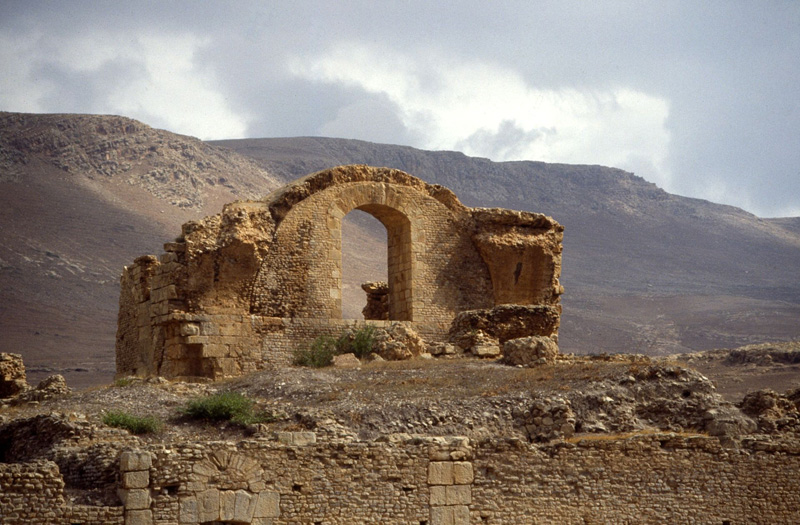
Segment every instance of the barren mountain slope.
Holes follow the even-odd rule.
[[[453,152],[429,152],[407,147],[340,139],[302,137],[298,138],[254,139],[213,142],[250,156],[270,171],[288,178],[336,164],[355,162],[399,168],[430,182],[450,187],[466,205],[477,206],[499,206],[547,213],[565,225],[563,283],[566,287],[561,336],[562,350],[575,352],[626,351],[660,354],[800,338],[800,219],[761,219],[738,208],[672,195],[632,174],[613,168],[522,161],[498,163]]]
[[[279,185],[276,179],[247,159],[192,138],[154,129],[124,117],[77,115],[36,115],[0,113],[0,335],[0,351],[23,353],[34,379],[46,373],[46,368],[80,368],[67,374],[71,384],[107,382],[113,376],[115,335],[119,293],[118,280],[123,266],[142,254],[161,253],[162,245],[179,234],[181,223],[220,211],[225,202],[264,195]]]
[[[426,180],[447,185],[468,205],[500,206],[546,212],[566,225],[564,280],[567,290],[562,331],[563,351],[633,351],[656,354],[800,337],[800,236],[798,219],[759,219],[737,209],[670,195],[624,171],[594,166],[552,165],[532,162],[496,163],[451,152],[426,152],[411,148],[337,139],[274,139],[231,141],[223,143],[252,158],[190,138],[155,129],[123,117],[80,115],[39,115],[0,113],[0,350],[23,353],[33,382],[47,374],[46,368],[81,368],[66,374],[72,386],[107,382],[111,377],[120,270],[138,255],[161,252],[161,244],[177,236],[181,223],[219,212],[226,201],[263,196],[286,180],[337,164],[357,162],[398,167]],[[345,315],[357,318],[365,298],[358,283],[385,277],[385,244],[382,229],[371,216],[351,214],[345,229]]]

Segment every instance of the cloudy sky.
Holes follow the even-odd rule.
[[[800,216],[800,1],[520,1],[376,1],[106,2],[4,0],[0,2],[0,111],[110,113],[134,117],[150,125],[206,139],[322,135],[410,145],[421,148],[458,150],[499,161],[522,159],[608,165],[630,170],[671,192],[735,205],[762,216]]]

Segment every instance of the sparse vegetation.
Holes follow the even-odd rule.
[[[366,325],[355,331],[348,331],[342,334],[336,341],[336,349],[338,354],[352,353],[359,358],[363,358],[370,354],[373,348],[375,335],[375,327],[371,325]]]
[[[317,368],[328,366],[332,363],[333,357],[337,354],[336,347],[336,339],[330,336],[320,336],[315,339],[310,347],[295,349],[293,363],[298,366],[303,366]]]
[[[123,411],[109,411],[103,415],[103,423],[109,426],[113,427],[126,429],[131,433],[136,435],[159,432],[162,427],[161,421],[155,417],[150,416],[142,417],[136,416]]]
[[[219,421],[229,421],[243,425],[271,422],[275,417],[269,413],[255,410],[255,402],[249,398],[237,392],[228,391],[215,394],[190,401],[182,411],[183,415],[192,419]]]
[[[114,381],[114,386],[117,387],[125,387],[129,386],[134,383],[135,379],[131,377],[123,377]]]
[[[337,338],[326,335],[319,336],[315,339],[310,347],[296,350],[293,361],[295,365],[317,368],[329,366],[332,362],[334,356],[348,353],[352,353],[359,359],[364,358],[372,352],[375,338],[375,326],[367,325],[357,330],[348,330],[344,332]]]

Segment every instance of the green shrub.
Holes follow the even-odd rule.
[[[324,335],[316,338],[309,348],[302,348],[294,350],[294,357],[293,361],[295,365],[317,368],[328,366],[332,363],[333,357],[338,353],[337,348],[337,340],[329,336]]]
[[[160,431],[162,424],[158,418],[150,416],[144,417],[140,417],[129,414],[123,411],[109,411],[103,415],[103,423],[109,426],[113,427],[126,429],[133,434],[139,434],[154,433]]]
[[[183,415],[193,419],[216,420],[228,420],[238,424],[246,425],[274,421],[274,416],[266,412],[255,412],[254,407],[254,401],[239,393],[230,391],[215,394],[190,401],[182,411]]]
[[[342,334],[336,341],[337,354],[353,353],[357,358],[364,358],[372,352],[374,343],[375,327],[371,325],[367,325],[355,331],[349,331]]]
[[[364,358],[372,352],[375,338],[375,326],[367,325],[355,331],[349,330],[345,331],[337,339],[327,335],[318,336],[309,348],[295,349],[293,361],[295,365],[317,368],[328,366],[332,363],[334,356],[348,353],[352,353],[359,358]]]

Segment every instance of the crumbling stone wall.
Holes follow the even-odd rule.
[[[237,442],[215,442],[141,446],[121,453],[119,491],[123,506],[113,507],[69,505],[65,499],[57,465],[53,463],[0,464],[0,524],[40,523],[97,525],[104,523],[147,525],[223,523],[278,525],[301,523],[353,524],[366,523],[448,525],[484,524],[686,523],[755,524],[796,523],[800,517],[800,448],[796,440],[776,440],[763,436],[743,439],[737,448],[723,448],[716,437],[668,433],[604,436],[540,445],[503,439],[472,443],[464,437],[387,436],[381,441],[317,441],[311,432],[282,432],[278,439],[260,438]]]
[[[226,205],[221,214],[185,224],[177,241],[166,244],[164,255],[139,257],[122,274],[117,349],[117,374],[223,377],[287,364],[293,349],[342,324],[341,266],[342,262],[341,223],[346,214],[356,209],[372,214],[387,228],[388,285],[386,321],[405,323],[429,341],[446,341],[451,322],[459,312],[511,304],[548,306],[556,313],[556,323],[548,318],[547,330],[523,335],[555,336],[558,329],[562,227],[545,215],[496,209],[468,209],[446,188],[426,183],[399,170],[358,166],[339,167],[307,176],[255,202],[239,202]]]
[[[537,446],[511,440],[488,441],[475,444],[463,437],[417,438],[400,436],[380,442],[320,442],[300,438],[294,443],[261,439],[237,443],[214,443],[168,447],[154,447],[138,452],[150,454],[148,494],[153,495],[150,506],[154,523],[200,523],[219,520],[258,524],[324,523],[335,524],[367,523],[447,525],[544,523],[556,524],[613,523],[794,523],[800,516],[800,481],[795,474],[800,465],[798,444],[753,440],[743,442],[741,449],[725,449],[715,437],[654,434]]]
[[[29,388],[26,378],[26,374],[24,365],[21,354],[4,353],[0,353],[0,399],[7,398],[20,394]]]
[[[43,460],[33,462],[6,464],[0,462],[0,525],[123,525],[123,506],[105,506],[79,505],[68,503],[64,493],[64,482],[58,467],[54,462]]]
[[[25,464],[0,464],[0,523],[4,524],[21,523],[55,523],[63,514],[63,507],[65,503],[63,492],[64,482],[55,463],[48,461],[39,461]]]

